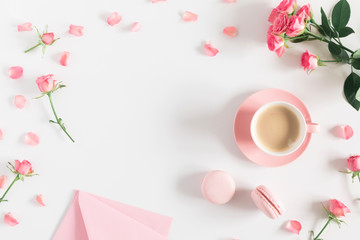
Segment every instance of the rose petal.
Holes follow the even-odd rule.
[[[225,27],[223,30],[223,33],[228,36],[233,37],[237,36],[238,32],[236,27],[234,26],[227,26],[229,27]]]
[[[0,177],[0,188],[1,190],[4,186],[6,182],[7,178],[7,176],[3,175],[1,176]]]
[[[37,134],[36,136],[36,134],[32,132],[28,132],[25,136],[25,140],[26,144],[33,146],[35,146],[39,144],[39,138]]]
[[[18,32],[25,31],[32,31],[33,29],[32,23],[28,22],[24,23],[20,25],[18,25]]]
[[[18,221],[12,214],[13,213],[8,212],[10,213],[7,213],[4,217],[4,222],[10,226],[15,226],[20,223]]]
[[[122,19],[122,18],[119,14],[118,12],[113,12],[107,19],[107,23],[111,26],[113,26],[119,23]]]
[[[61,55],[60,61],[59,61],[62,66],[67,66],[68,64],[68,60],[70,56],[70,52],[64,51]]]
[[[44,199],[43,200],[43,196],[44,195],[40,194],[36,196],[36,200],[40,206],[44,207],[46,205]]]
[[[353,130],[351,126],[347,125],[341,125],[337,127],[336,128],[336,135],[341,138],[348,140],[349,139],[353,136]]]
[[[185,12],[184,12],[183,16],[183,20],[186,21],[197,21],[198,17],[198,15],[194,13],[187,11]]]
[[[133,32],[137,32],[140,31],[141,27],[142,27],[140,23],[138,22],[134,22],[131,28],[132,33]]]
[[[230,3],[236,3],[237,0],[224,0],[225,2]]]
[[[3,132],[0,128],[0,140],[4,139],[3,138]]]
[[[22,95],[16,95],[15,98],[14,103],[17,108],[21,109],[25,107],[27,101],[25,97]]]
[[[15,79],[17,79],[23,76],[23,68],[20,66],[14,66],[10,68],[9,67],[8,73],[10,78]]]
[[[299,235],[300,231],[301,231],[302,227],[301,223],[295,220],[293,220],[289,221],[286,225],[286,229],[289,230],[289,231]]]
[[[219,51],[219,50],[213,47],[210,43],[206,43],[204,46],[206,55],[210,56],[212,57],[217,55]]]
[[[75,25],[71,24],[69,28],[69,34],[71,34],[77,36],[83,36],[83,32],[84,28],[83,26]]]
[[[152,0],[152,3],[163,2],[168,1],[166,0]]]

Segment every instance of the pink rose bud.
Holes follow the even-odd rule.
[[[355,172],[360,171],[360,155],[354,155],[356,156],[352,156],[347,159],[348,167],[350,171]]]
[[[276,35],[272,34],[272,30],[273,26],[270,26],[267,36],[267,44],[270,51],[274,51],[280,58],[282,56],[285,50],[285,43],[283,37],[281,36]]]
[[[1,176],[0,177],[0,189],[2,189],[5,185],[7,178],[7,176],[3,175]]]
[[[54,39],[54,33],[44,33],[42,36],[42,42],[47,45],[49,45],[53,43]]]
[[[270,21],[272,24],[275,19],[280,13],[291,14],[295,11],[296,7],[296,0],[283,0],[277,7],[273,9],[268,19],[269,23]]]
[[[15,160],[15,171],[20,174],[23,175],[27,175],[32,173],[33,172],[31,163],[29,161],[25,160],[24,159],[21,163],[19,160]]]
[[[341,202],[335,199],[331,199],[330,202],[329,208],[328,208],[331,213],[337,217],[343,217],[348,213],[350,213],[350,210]]]
[[[290,18],[288,26],[286,30],[286,35],[290,37],[295,37],[302,34],[304,32],[305,28],[305,16],[303,15],[298,16],[294,15],[290,17]]]
[[[301,61],[301,65],[303,66],[304,70],[309,72],[317,68],[318,66],[318,57],[307,50],[302,54]]]
[[[289,19],[288,15],[284,13],[280,13],[275,19],[273,23],[273,26],[272,33],[275,34],[281,35],[282,34],[286,31],[289,21]]]
[[[297,11],[296,15],[299,16],[305,17],[304,18],[305,21],[309,21],[312,17],[312,10],[310,4],[308,4],[303,6]]]
[[[15,226],[19,224],[19,221],[11,214],[13,213],[8,212],[10,213],[7,213],[4,217],[4,222],[10,226]]]
[[[45,93],[50,92],[53,90],[56,84],[56,80],[53,79],[53,74],[47,74],[49,75],[42,76],[37,79],[36,82],[40,91]]]

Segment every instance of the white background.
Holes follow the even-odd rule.
[[[342,93],[343,82],[351,69],[347,66],[329,64],[308,75],[300,68],[300,55],[307,48],[323,58],[330,58],[326,46],[317,42],[292,44],[281,59],[267,49],[265,39],[268,26],[267,18],[271,10],[280,1],[254,0],[240,0],[234,4],[225,3],[220,0],[173,0],[152,4],[147,0],[109,0],[97,1],[75,0],[50,1],[40,0],[3,0],[0,9],[0,69],[0,127],[4,132],[4,138],[0,143],[0,174],[10,174],[6,167],[8,161],[27,159],[33,163],[35,170],[40,176],[18,182],[8,195],[9,202],[0,204],[0,219],[9,211],[19,218],[20,224],[14,228],[0,222],[0,238],[6,240],[30,239],[45,240],[52,237],[71,201],[75,188],[173,217],[174,221],[170,234],[170,240],[224,240],[234,237],[242,239],[308,239],[308,231],[313,229],[318,232],[327,219],[320,203],[334,197],[344,202],[352,211],[345,220],[348,224],[340,229],[333,223],[324,234],[325,239],[355,239],[360,221],[360,204],[355,199],[360,197],[360,183],[351,183],[351,177],[338,172],[346,169],[346,158],[351,154],[359,153],[360,129],[359,114],[344,99]],[[322,132],[313,138],[306,152],[296,161],[284,167],[266,168],[258,166],[247,160],[237,148],[233,135],[233,120],[237,109],[244,99],[252,93],[270,86],[290,91],[303,100],[311,112],[313,120],[322,124]],[[235,197],[229,204],[220,206],[212,205],[201,197],[200,182],[206,172],[215,169],[225,170],[235,178],[238,189]],[[52,117],[48,99],[32,100],[40,94],[35,83],[36,78],[53,72],[57,80],[65,82],[67,87],[53,95],[55,106],[77,143],[71,143],[57,126],[47,123]],[[250,191],[260,184],[265,184],[281,197],[287,209],[285,216],[272,221],[256,209],[250,198]],[[42,29],[45,24],[61,39],[48,49],[44,58],[38,49],[26,55],[22,52],[37,42],[35,31],[17,33],[17,25],[28,21]],[[337,124],[350,124],[355,130],[355,136],[349,141],[336,138],[331,131]],[[283,229],[283,225],[292,218],[303,222],[303,231],[299,237]],[[221,51],[214,59],[204,55],[202,47],[205,41],[210,41]],[[320,4],[328,13],[336,1],[311,1],[316,17],[319,21]],[[24,76],[17,80],[9,79],[6,69],[15,65],[24,66]],[[33,147],[25,144],[23,138],[28,130],[40,135],[40,145]],[[107,26],[106,19],[112,11],[118,11],[124,19],[115,27]],[[69,24],[85,25],[84,37],[67,35]],[[29,101],[24,110],[15,109],[13,99],[16,94],[24,94]],[[233,24],[239,28],[239,37],[231,38],[222,34],[222,28]],[[181,13],[187,10],[197,13],[200,19],[193,23],[183,23]],[[356,33],[343,41],[354,50],[360,45],[360,34]],[[58,64],[61,51],[71,51],[71,57],[68,68]],[[360,24],[360,16],[353,14],[349,24],[358,32]],[[40,192],[47,200],[47,206],[42,208],[33,200]],[[128,29],[137,20],[144,26],[140,32],[134,34]],[[357,0],[349,0],[354,13],[360,4]]]

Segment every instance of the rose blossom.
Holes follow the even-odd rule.
[[[54,39],[54,33],[44,33],[41,38],[43,43],[47,45],[49,45],[53,43]]]
[[[318,57],[307,50],[302,54],[301,60],[301,64],[304,68],[304,70],[309,71],[316,69],[318,66]]]
[[[32,173],[33,172],[31,163],[26,160],[23,160],[21,163],[19,160],[15,160],[15,171],[20,174],[23,175],[27,175]]]
[[[329,210],[334,216],[339,217],[343,217],[346,215],[344,214],[350,213],[350,210],[341,202],[335,199],[331,199],[333,200],[330,200]]]
[[[269,50],[272,51],[276,52],[279,57],[280,57],[283,55],[285,48],[285,43],[283,37],[272,34],[272,32],[273,26],[270,26],[267,36],[267,42]]]
[[[283,13],[280,13],[275,19],[273,23],[273,24],[272,32],[275,34],[279,34],[279,35],[283,34],[286,30],[287,26],[289,22],[289,18],[287,14]]]
[[[47,74],[49,75],[42,76],[37,79],[36,82],[40,90],[40,91],[45,93],[49,92],[53,90],[56,84],[56,80],[53,79],[53,74]]]
[[[348,167],[350,171],[355,172],[360,171],[360,155],[355,155],[357,156],[352,156],[347,159]]]
[[[303,15],[302,16],[304,17],[305,21],[307,21],[311,19],[312,15],[312,10],[310,4],[308,4],[303,6],[297,11],[296,15],[299,16]]]
[[[273,23],[273,22],[277,16],[281,13],[289,14],[293,13],[296,8],[296,0],[283,0],[277,7],[273,9],[268,19],[269,22]]]
[[[286,31],[287,36],[291,37],[295,37],[303,33],[305,29],[305,26],[304,15],[301,15],[299,16],[294,15],[290,17],[289,23],[287,28]]]

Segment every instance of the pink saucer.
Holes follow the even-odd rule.
[[[238,146],[244,155],[253,162],[259,165],[267,167],[275,167],[287,164],[297,159],[306,149],[311,139],[312,134],[308,132],[302,145],[294,152],[285,156],[272,156],[260,150],[253,141],[250,132],[250,123],[255,112],[264,104],[274,101],[285,101],[297,107],[302,113],[307,123],[311,123],[311,119],[310,114],[303,102],[298,98],[292,94],[286,91],[278,89],[267,89],[255,93],[246,99],[239,108],[235,118],[234,128],[235,138]]]

